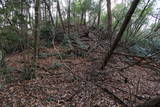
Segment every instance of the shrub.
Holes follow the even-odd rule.
[[[2,67],[4,68],[0,68],[0,74],[4,79],[6,83],[11,83],[13,80],[13,76],[12,78],[11,72],[14,71],[14,68],[10,67]]]
[[[55,35],[54,34],[54,29],[53,29],[51,24],[49,23],[51,22],[48,22],[44,23],[45,24],[41,27],[40,32],[40,39],[43,39],[45,42],[44,46],[45,44],[45,46],[50,47],[52,44],[52,40],[53,40]]]
[[[22,51],[24,49],[24,45],[26,42],[25,37],[21,35],[18,35],[15,31],[15,27],[10,26],[6,26],[6,27],[1,28],[0,36],[0,40],[4,43],[1,44],[3,44],[2,48],[7,52],[5,53],[11,53],[17,51]]]

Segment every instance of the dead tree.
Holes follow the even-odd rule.
[[[130,21],[133,14],[137,6],[140,1],[141,0],[134,0],[132,3],[130,8],[127,14],[126,15],[122,25],[121,26],[120,30],[117,35],[115,40],[114,41],[112,46],[111,47],[111,48],[107,54],[106,54],[103,62],[101,68],[103,70],[107,64],[112,55],[118,44],[121,39],[124,32],[127,26]]]

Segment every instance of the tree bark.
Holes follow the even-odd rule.
[[[105,36],[108,36],[110,41],[110,45],[111,45],[112,37],[112,18],[111,5],[111,0],[107,0],[107,8],[108,16],[107,23],[108,21],[107,27],[108,33],[106,34],[109,34]]]
[[[71,0],[69,0],[68,3],[68,13],[67,17],[68,23],[68,34],[70,34],[70,8]]]
[[[111,47],[111,48],[107,54],[106,54],[103,62],[101,68],[103,70],[107,64],[111,57],[113,53],[121,39],[124,32],[127,26],[130,21],[133,14],[137,6],[140,1],[141,0],[134,0],[132,3],[130,8],[127,14],[126,15],[122,25],[121,26],[119,33],[118,33],[116,38],[112,46]]]
[[[84,12],[82,10],[81,17],[81,22],[79,23],[83,24],[83,22]]]
[[[5,53],[3,49],[1,47],[0,50],[0,68],[6,67],[5,66]]]
[[[65,29],[62,17],[61,11],[60,7],[59,0],[57,0],[57,8],[59,15],[60,20],[62,25],[62,27],[65,33]]]
[[[3,48],[4,47],[3,44],[3,39],[0,38],[0,68],[6,67],[5,66],[5,52]]]
[[[39,25],[40,27],[39,22],[40,8],[40,0],[36,0],[35,5],[35,30],[34,34],[35,32],[34,37],[34,63],[36,66],[38,58],[38,53],[39,39]]]
[[[51,12],[49,4],[45,1],[47,0],[43,0],[43,1],[45,4],[49,13],[49,14],[51,21],[52,24],[55,29],[55,24],[54,20],[52,16],[52,12]]]
[[[99,5],[98,18],[97,24],[99,27],[101,15],[101,8],[102,0],[99,0]]]

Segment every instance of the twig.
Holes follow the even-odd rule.
[[[132,93],[133,96],[140,100],[148,100],[148,99],[134,94]],[[114,86],[111,86],[111,87],[123,92],[124,93],[128,93],[126,94],[130,93],[122,89],[118,88]]]
[[[137,84],[135,95],[137,96],[139,92],[140,80],[140,79],[139,77]],[[136,100],[136,96],[135,99],[135,104],[137,101]]]
[[[112,92],[107,89],[102,87],[101,85],[96,84],[92,83],[99,88],[104,92],[109,93],[107,94],[111,95],[112,98],[116,100],[120,105],[121,103],[124,107],[128,107],[128,105],[124,102]]]

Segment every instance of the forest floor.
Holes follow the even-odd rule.
[[[142,59],[138,57],[133,57],[117,54],[113,55],[109,63],[103,71],[99,69],[102,61],[102,57],[104,53],[102,47],[98,46],[96,47],[93,41],[89,39],[85,42],[89,45],[96,48],[94,50],[87,53],[87,57],[73,56],[66,57],[62,59],[55,56],[49,56],[42,58],[38,60],[39,67],[36,71],[36,78],[29,80],[22,80],[19,71],[23,65],[23,55],[28,53],[28,51],[9,55],[6,59],[7,66],[16,68],[17,69],[11,72],[12,82],[8,83],[7,84],[3,82],[3,78],[1,76],[0,93],[0,107],[114,107],[133,106],[142,102],[155,96],[160,95],[160,75],[155,71],[156,67],[159,67],[158,63],[149,63],[150,59]],[[40,52],[51,54],[65,53],[67,51],[58,45],[54,45],[56,46],[50,48],[46,48],[42,47]],[[51,68],[54,64],[59,65],[55,68]]]

